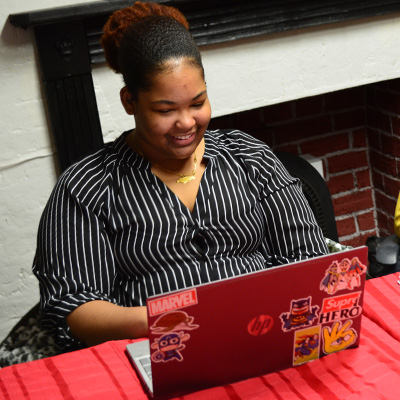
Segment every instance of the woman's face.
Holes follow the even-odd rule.
[[[203,137],[211,117],[211,110],[202,73],[200,69],[189,64],[185,59],[168,61],[168,69],[154,78],[151,91],[139,92],[136,100],[131,100],[128,90],[124,87],[121,92],[121,99],[128,114],[134,115],[136,124],[135,137],[135,145],[152,162],[183,159],[190,157],[196,149]]]

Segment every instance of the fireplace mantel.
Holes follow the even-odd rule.
[[[104,56],[99,41],[104,23],[113,11],[132,4],[133,0],[108,0],[9,15],[10,23],[24,29],[32,28],[34,32],[40,69],[61,172],[73,162],[104,145],[92,78],[92,65],[104,63]],[[400,2],[396,0],[348,0],[328,0],[321,3],[314,0],[285,0],[267,1],[261,0],[233,0],[229,1],[203,0],[156,0],[156,2],[175,6],[185,14],[189,22],[193,36],[199,46],[227,42],[240,39],[295,29],[400,12]]]
[[[204,45],[219,43],[300,28],[322,25],[400,12],[400,2],[396,0],[325,0],[322,4],[313,0],[278,0],[274,1],[256,0],[230,0],[229,2],[222,0],[152,0],[157,3],[170,5],[179,8],[186,16],[190,24],[190,30],[199,46]],[[93,53],[91,59],[92,63],[104,62],[103,56],[95,57],[102,52],[98,42],[104,22],[110,14],[119,9],[133,4],[133,0],[104,0],[68,6],[59,7],[15,14],[10,15],[10,21],[14,26],[26,29],[46,24],[56,24],[77,21],[84,21],[88,36],[89,48]]]

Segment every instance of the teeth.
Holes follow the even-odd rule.
[[[189,135],[183,136],[175,136],[176,139],[181,140],[189,139],[192,135],[190,133]]]

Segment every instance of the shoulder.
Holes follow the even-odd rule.
[[[250,135],[239,130],[217,130],[213,131],[207,131],[206,140],[206,147],[212,155],[231,167],[234,165],[247,172],[252,181],[259,183],[262,187],[272,181],[276,187],[284,186],[296,181],[288,172],[269,146],[262,141]]]
[[[208,149],[216,155],[221,156],[232,157],[242,161],[253,165],[260,164],[260,165],[274,167],[277,161],[277,159],[270,147],[264,142],[246,133],[239,130],[219,129],[221,130],[212,130],[206,132],[206,145]]]
[[[88,195],[106,191],[115,174],[119,174],[128,158],[134,153],[129,151],[129,149],[125,143],[125,135],[122,135],[113,142],[106,144],[101,149],[70,166],[60,177],[57,183],[58,187],[70,193],[73,197],[80,198],[84,198]]]
[[[240,146],[256,146],[265,147],[269,148],[267,144],[244,132],[239,130],[233,129],[219,129],[215,130],[206,130],[206,137],[212,139],[220,145],[235,147]]]

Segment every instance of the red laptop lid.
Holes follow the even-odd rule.
[[[338,351],[359,346],[363,297],[367,259],[367,247],[350,250],[199,286],[148,299],[149,336],[151,353],[154,396],[158,399],[181,395],[209,387],[221,385],[295,366]]]

